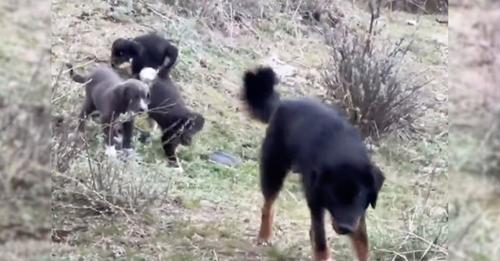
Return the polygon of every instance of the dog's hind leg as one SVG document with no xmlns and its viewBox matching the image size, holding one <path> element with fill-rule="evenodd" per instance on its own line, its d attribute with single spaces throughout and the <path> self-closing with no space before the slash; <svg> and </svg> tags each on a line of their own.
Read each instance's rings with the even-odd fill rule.
<svg viewBox="0 0 500 261">
<path fill-rule="evenodd" d="M 177 159 L 175 151 L 176 151 L 176 147 L 178 146 L 177 138 L 172 137 L 172 134 L 167 131 L 163 133 L 161 138 L 162 144 L 163 149 L 166 157 L 167 157 L 168 163 L 171 165 L 177 165 Z"/>
<path fill-rule="evenodd" d="M 261 187 L 264 199 L 264 203 L 262 209 L 261 221 L 258 239 L 258 244 L 269 244 L 272 234 L 272 226 L 274 215 L 273 205 L 282 187 L 284 179 L 290 167 L 290 161 L 286 158 L 286 154 L 281 151 L 281 146 L 275 142 L 273 138 L 266 137 L 262 148 L 261 169 L 260 171 Z"/>
<path fill-rule="evenodd" d="M 79 116 L 78 126 L 77 128 L 79 132 L 80 132 L 84 131 L 85 127 L 85 122 L 87 118 L 91 113 L 95 111 L 96 108 L 95 107 L 93 103 L 90 99 L 86 99 L 83 106 Z"/>
<path fill-rule="evenodd" d="M 351 240 L 354 249 L 356 253 L 357 257 L 359 261 L 367 261 L 369 256 L 368 243 L 368 238 L 366 229 L 365 216 L 363 215 L 360 219 L 359 224 L 357 230 L 350 234 L 349 236 Z"/>
<path fill-rule="evenodd" d="M 321 208 L 315 207 L 309 204 L 311 215 L 311 221 L 310 238 L 313 250 L 313 257 L 315 261 L 331 261 L 329 248 L 326 243 L 326 238 L 324 226 L 324 210 Z"/>
</svg>

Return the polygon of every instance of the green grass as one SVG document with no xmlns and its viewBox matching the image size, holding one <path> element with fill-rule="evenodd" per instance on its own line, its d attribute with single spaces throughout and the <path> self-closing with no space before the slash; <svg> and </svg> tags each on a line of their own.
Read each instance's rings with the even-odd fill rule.
<svg viewBox="0 0 500 261">
<path fill-rule="evenodd" d="M 242 72 L 272 55 L 297 69 L 298 73 L 289 79 L 306 79 L 309 75 L 320 72 L 328 50 L 319 34 L 305 31 L 307 27 L 280 14 L 252 26 L 259 38 L 251 32 L 231 37 L 210 30 L 195 18 L 180 16 L 172 9 L 157 5 L 165 17 L 161 18 L 153 14 L 142 16 L 138 23 L 114 23 L 94 17 L 97 21 L 82 22 L 78 28 L 63 28 L 54 35 L 61 41 L 53 52 L 54 64 L 62 63 L 68 59 L 67 49 L 90 48 L 82 45 L 91 43 L 95 53 L 107 55 L 107 46 L 117 32 L 141 33 L 146 23 L 169 37 L 179 41 L 180 59 L 172 74 L 188 104 L 206 117 L 205 127 L 195 138 L 193 146 L 180 148 L 178 153 L 184 172 L 168 167 L 164 160 L 157 132 L 149 144 L 135 143 L 144 161 L 121 163 L 104 162 L 101 142 L 91 142 L 89 153 L 82 149 L 71 162 L 68 170 L 55 176 L 82 179 L 83 183 L 55 180 L 55 194 L 65 192 L 80 193 L 99 202 L 93 192 L 82 190 L 82 184 L 90 184 L 92 171 L 99 165 L 104 176 L 118 176 L 106 190 L 98 191 L 117 201 L 119 207 L 134 207 L 133 199 L 154 198 L 151 204 L 141 211 L 121 213 L 118 207 L 114 208 L 117 213 L 111 216 L 87 216 L 68 207 L 72 200 L 61 201 L 56 210 L 55 227 L 83 225 L 88 230 L 72 233 L 68 238 L 70 243 L 56 247 L 55 256 L 99 260 L 109 258 L 136 260 L 309 260 L 311 252 L 308 233 L 309 227 L 309 213 L 302 192 L 298 175 L 290 174 L 277 202 L 274 243 L 272 247 L 257 246 L 255 240 L 260 218 L 261 196 L 259 191 L 258 160 L 260 143 L 266 127 L 248 118 L 239 98 Z M 444 261 L 447 229 L 446 194 L 447 175 L 444 167 L 432 175 L 424 168 L 428 166 L 440 166 L 446 159 L 442 152 L 447 150 L 446 141 L 423 138 L 409 141 L 387 138 L 382 140 L 374 159 L 384 170 L 387 179 L 375 210 L 368 210 L 368 228 L 373 260 L 389 260 L 402 254 L 409 260 L 430 259 Z M 70 124 L 74 120 L 82 94 L 76 85 L 62 75 L 56 94 L 69 93 L 54 104 L 54 114 L 69 117 Z M 279 90 L 286 96 L 306 95 L 315 96 L 322 91 L 315 84 L 289 83 L 280 85 Z M 221 150 L 242 158 L 242 164 L 235 167 L 220 166 L 207 160 L 210 153 Z M 352 255 L 347 238 L 335 236 L 329 239 L 336 260 L 350 260 Z M 79 9 L 70 9 L 71 3 L 56 3 L 54 7 L 61 15 L 56 22 L 74 22 L 73 12 L 79 13 Z M 88 30 L 92 35 L 93 23 L 101 24 L 105 30 L 94 32 L 101 37 L 92 41 L 85 35 L 76 41 L 66 35 Z M 100 10 L 106 8 L 105 2 L 92 2 L 95 6 L 85 4 L 84 8 Z M 88 138 L 100 135 L 96 125 L 90 124 Z M 143 184 L 135 195 L 125 188 L 136 188 Z M 125 250 L 125 254 L 119 255 L 113 249 Z M 422 252 L 435 240 L 424 257 Z M 334 235 L 331 228 L 327 227 L 329 237 Z M 429 61 L 411 61 L 420 65 Z M 155 199 L 156 191 L 165 191 Z M 85 60 L 80 52 L 77 60 Z M 58 73 L 53 69 L 53 78 Z"/>
</svg>

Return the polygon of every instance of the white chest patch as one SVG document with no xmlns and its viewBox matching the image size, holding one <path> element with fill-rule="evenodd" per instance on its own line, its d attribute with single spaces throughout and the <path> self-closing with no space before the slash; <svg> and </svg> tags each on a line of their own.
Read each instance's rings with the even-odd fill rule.
<svg viewBox="0 0 500 261">
<path fill-rule="evenodd" d="M 144 111 L 147 111 L 148 109 L 148 104 L 143 100 L 145 99 L 140 99 L 140 106 L 139 104 L 140 108 Z"/>
</svg>

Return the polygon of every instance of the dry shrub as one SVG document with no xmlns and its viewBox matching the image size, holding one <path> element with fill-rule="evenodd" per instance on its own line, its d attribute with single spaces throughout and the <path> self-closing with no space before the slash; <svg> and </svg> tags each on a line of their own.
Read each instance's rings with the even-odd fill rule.
<svg viewBox="0 0 500 261">
<path fill-rule="evenodd" d="M 173 6 L 178 9 L 180 13 L 186 14 L 187 16 L 196 17 L 202 22 L 208 25 L 209 28 L 219 30 L 226 33 L 231 31 L 244 29 L 249 27 L 248 24 L 257 19 L 269 19 L 277 14 L 277 10 L 282 13 L 298 19 L 303 18 L 307 20 L 319 20 L 321 15 L 334 7 L 334 0 L 276 0 L 272 1 L 256 0 L 237 0 L 233 1 L 223 0 L 209 0 L 205 1 L 189 0 L 165 0 L 166 3 Z"/>
<path fill-rule="evenodd" d="M 327 99 L 335 104 L 339 104 L 345 111 L 353 124 L 359 127 L 363 135 L 377 138 L 382 134 L 396 130 L 407 130 L 416 119 L 417 103 L 417 91 L 427 83 L 420 74 L 403 71 L 405 54 L 410 50 L 411 43 L 404 39 L 392 45 L 378 43 L 375 38 L 368 38 L 369 34 L 352 33 L 344 29 L 337 34 L 328 36 L 327 41 L 332 50 L 330 60 L 323 72 L 323 78 L 327 91 Z"/>
<path fill-rule="evenodd" d="M 205 1 L 189 0 L 167 0 L 166 3 L 173 6 L 178 9 L 179 13 L 183 13 L 188 16 L 198 18 L 198 21 L 206 24 L 211 29 L 215 29 L 227 33 L 243 26 L 240 24 L 247 20 L 252 20 L 256 18 L 261 18 L 265 16 L 264 11 L 264 5 L 265 1 L 239 0 L 235 1 L 219 0 L 209 0 Z"/>
<path fill-rule="evenodd" d="M 94 215 L 108 215 L 112 214 L 125 215 L 132 213 L 140 213 L 161 200 L 167 193 L 169 182 L 169 176 L 165 176 L 165 168 L 160 165 L 150 164 L 132 158 L 127 160 L 108 158 L 104 153 L 104 142 L 100 123 L 88 120 L 85 133 L 79 133 L 76 128 L 77 119 L 67 118 L 59 116 L 53 118 L 52 157 L 53 174 L 52 193 L 56 212 L 78 212 L 81 216 Z"/>
<path fill-rule="evenodd" d="M 319 12 L 323 10 L 331 8 L 335 2 L 332 0 L 278 0 L 277 2 L 279 3 L 281 12 L 293 12 L 293 13 L 297 12 L 303 14 L 310 12 Z"/>
<path fill-rule="evenodd" d="M 142 161 L 130 159 L 125 162 L 117 159 L 110 159 L 101 152 L 93 154 L 87 146 L 85 152 L 80 155 L 65 173 L 55 174 L 53 178 L 53 197 L 57 210 L 79 210 L 85 215 L 119 214 L 138 213 L 142 212 L 154 204 L 159 202 L 167 195 L 170 179 L 161 166 L 151 164 L 147 166 Z"/>
<path fill-rule="evenodd" d="M 399 10 L 412 13 L 444 13 L 448 11 L 448 0 L 390 0 L 385 3 L 385 5 L 392 10 Z"/>
</svg>

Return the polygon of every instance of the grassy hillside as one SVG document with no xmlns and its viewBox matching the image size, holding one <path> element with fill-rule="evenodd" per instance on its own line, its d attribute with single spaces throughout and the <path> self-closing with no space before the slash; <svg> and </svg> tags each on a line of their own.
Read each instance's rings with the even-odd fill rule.
<svg viewBox="0 0 500 261">
<path fill-rule="evenodd" d="M 75 260 L 82 257 L 86 260 L 309 260 L 311 251 L 308 234 L 309 216 L 297 175 L 290 175 L 278 201 L 273 247 L 258 246 L 255 241 L 260 217 L 261 197 L 258 186 L 258 153 L 265 126 L 248 118 L 239 98 L 242 72 L 258 64 L 270 64 L 277 70 L 281 79 L 279 90 L 286 97 L 314 96 L 321 97 L 325 94 L 321 77 L 329 52 L 320 29 L 323 25 L 302 20 L 302 12 L 309 5 L 281 6 L 278 1 L 262 1 L 260 6 L 248 1 L 206 1 L 219 6 L 203 7 L 193 1 L 170 3 L 175 1 L 135 1 L 130 7 L 127 3 L 92 0 L 81 2 L 52 0 L 52 64 L 54 136 L 55 147 L 53 179 L 55 259 L 60 260 Z M 413 37 L 415 43 L 404 63 L 407 70 L 422 71 L 433 81 L 419 94 L 419 119 L 414 133 L 408 138 L 388 135 L 378 142 L 373 158 L 386 174 L 386 181 L 375 210 L 368 210 L 368 228 L 373 260 L 445 260 L 447 255 L 446 241 L 448 232 L 447 187 L 447 27 L 436 23 L 433 16 L 416 16 L 394 11 L 389 18 L 385 12 L 379 22 L 382 28 L 381 38 L 395 41 L 404 36 Z M 84 94 L 81 87 L 70 80 L 63 65 L 70 61 L 85 68 L 109 60 L 111 42 L 118 37 L 132 37 L 153 30 L 175 41 L 180 50 L 179 61 L 172 73 L 187 103 L 206 118 L 205 128 L 196 137 L 193 146 L 181 148 L 178 154 L 183 170 L 168 167 L 163 157 L 158 133 L 154 133 L 152 142 L 144 144 L 134 143 L 143 159 L 125 163 L 108 160 L 104 155 L 97 124 L 90 124 L 84 140 L 75 143 L 67 137 L 76 125 L 76 119 Z M 369 22 L 369 13 L 347 1 L 327 7 L 344 25 L 355 30 L 365 30 Z M 328 228 L 329 242 L 336 260 L 351 260 L 351 251 L 346 238 L 337 236 Z M 222 166 L 207 159 L 215 151 L 223 151 L 241 158 L 242 163 L 235 166 Z M 407 20 L 418 20 L 418 26 L 408 25 Z"/>
</svg>

